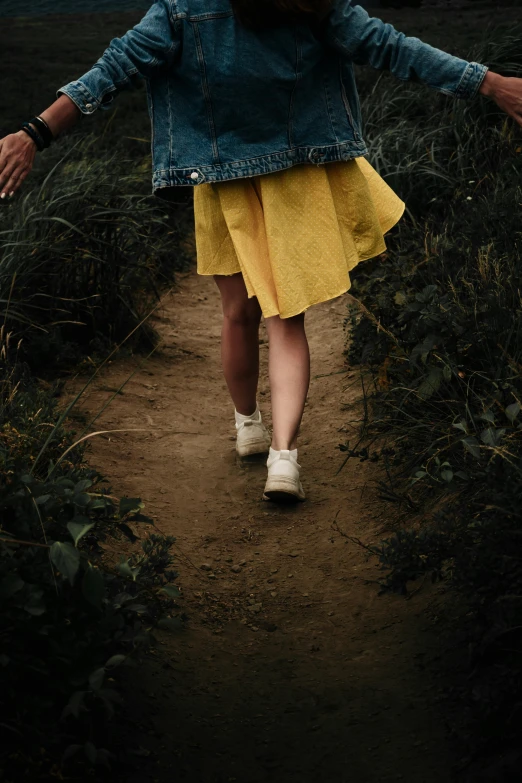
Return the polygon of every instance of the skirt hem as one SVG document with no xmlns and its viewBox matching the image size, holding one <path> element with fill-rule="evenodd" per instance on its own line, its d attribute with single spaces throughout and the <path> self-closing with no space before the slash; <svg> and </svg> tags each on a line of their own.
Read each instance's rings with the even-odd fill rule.
<svg viewBox="0 0 522 783">
<path fill-rule="evenodd" d="M 368 255 L 360 256 L 355 263 L 350 269 L 348 273 L 352 271 L 362 262 L 376 257 L 386 251 L 387 247 L 383 237 L 398 223 L 405 211 L 405 204 L 403 203 L 401 210 L 390 222 L 389 226 L 384 228 L 382 231 L 383 236 L 380 248 Z M 302 313 L 314 305 L 323 303 L 337 298 L 350 290 L 351 286 L 351 281 L 349 281 L 349 285 L 337 294 L 330 295 L 324 298 L 312 301 L 298 311 L 286 315 L 282 315 L 278 312 L 267 314 L 263 313 L 263 318 L 278 316 L 282 319 L 293 317 Z M 203 276 L 212 276 L 221 274 L 223 276 L 231 276 L 235 274 L 242 274 L 241 270 L 230 273 L 196 272 Z M 255 293 L 247 298 L 254 298 Z"/>
</svg>

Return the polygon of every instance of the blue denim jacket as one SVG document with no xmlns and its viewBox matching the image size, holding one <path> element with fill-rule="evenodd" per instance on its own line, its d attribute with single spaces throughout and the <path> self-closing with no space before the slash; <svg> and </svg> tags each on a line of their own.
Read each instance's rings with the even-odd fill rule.
<svg viewBox="0 0 522 783">
<path fill-rule="evenodd" d="M 229 0 L 157 0 L 138 24 L 119 38 L 114 38 L 100 58 L 87 73 L 56 91 L 68 95 L 85 115 L 111 108 L 118 93 L 144 79 L 151 125 L 153 194 L 169 199 L 173 187 L 263 174 L 304 163 L 321 164 L 369 154 L 362 133 L 362 117 L 352 63 L 388 70 L 400 80 L 418 82 L 455 98 L 472 99 L 477 93 L 488 67 L 458 58 L 402 33 L 349 0 L 335 0 L 332 8 L 318 25 L 295 24 L 261 32 L 247 29 L 235 20 Z"/>
</svg>

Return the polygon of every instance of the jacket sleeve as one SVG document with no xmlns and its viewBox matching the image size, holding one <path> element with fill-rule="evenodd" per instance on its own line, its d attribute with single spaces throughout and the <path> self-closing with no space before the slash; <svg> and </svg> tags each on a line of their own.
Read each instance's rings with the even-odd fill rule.
<svg viewBox="0 0 522 783">
<path fill-rule="evenodd" d="M 91 69 L 78 79 L 63 86 L 56 91 L 56 96 L 67 94 L 84 114 L 91 114 L 99 108 L 104 109 L 111 108 L 114 98 L 121 90 L 134 87 L 139 79 L 149 77 L 155 68 L 168 65 L 178 54 L 181 47 L 181 23 L 179 19 L 172 19 L 170 15 L 170 3 L 166 0 L 156 0 L 141 21 L 121 37 L 112 39 L 108 47 Z"/>
<path fill-rule="evenodd" d="M 357 64 L 367 64 L 378 70 L 388 70 L 397 78 L 404 81 L 419 82 L 442 93 L 456 98 L 469 99 L 475 97 L 488 69 L 485 65 L 460 59 L 427 44 L 415 37 L 410 37 L 398 31 L 390 24 L 369 15 L 362 7 L 349 0 L 334 0 L 334 5 L 323 22 L 322 27 L 325 42 L 341 56 Z"/>
</svg>

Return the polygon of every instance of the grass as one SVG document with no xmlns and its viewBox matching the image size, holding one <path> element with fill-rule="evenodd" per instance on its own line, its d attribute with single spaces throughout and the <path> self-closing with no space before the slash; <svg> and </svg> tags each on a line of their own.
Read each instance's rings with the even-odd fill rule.
<svg viewBox="0 0 522 783">
<path fill-rule="evenodd" d="M 164 615 L 175 612 L 177 591 L 170 549 L 175 539 L 157 535 L 138 498 L 118 498 L 104 477 L 89 467 L 85 455 L 96 417 L 76 432 L 77 402 L 61 411 L 57 395 L 60 379 L 66 373 L 87 372 L 86 388 L 112 352 L 152 352 L 158 339 L 146 319 L 166 289 L 176 284 L 176 273 L 192 263 L 192 204 L 186 188 L 173 203 L 161 202 L 151 195 L 150 126 L 143 89 L 121 95 L 114 112 L 82 122 L 41 155 L 15 200 L 0 203 L 0 594 L 1 614 L 0 697 L 2 717 L 2 772 L 8 780 L 49 780 L 63 776 L 104 779 L 126 762 L 126 749 L 111 741 L 110 718 L 122 708 L 122 673 L 156 624 L 176 628 L 182 621 Z M 1 20 L 0 41 L 11 67 L 1 71 L 0 122 L 6 132 L 53 101 L 56 89 L 88 69 L 111 37 L 111 19 L 94 14 L 87 18 Z M 123 557 L 107 563 L 98 543 L 108 537 Z M 145 526 L 140 548 L 129 523 Z M 113 14 L 113 35 L 121 33 L 122 17 Z"/>
<path fill-rule="evenodd" d="M 367 449 L 385 464 L 381 493 L 397 509 L 390 536 L 372 548 L 385 573 L 381 588 L 409 594 L 411 583 L 422 577 L 446 581 L 467 606 L 458 631 L 466 631 L 465 646 L 461 646 L 462 663 L 468 675 L 457 687 L 457 699 L 467 720 L 458 730 L 461 779 L 514 780 L 522 760 L 518 739 L 522 725 L 521 611 L 522 565 L 521 532 L 522 412 L 522 345 L 520 279 L 522 271 L 522 236 L 518 206 L 522 201 L 522 131 L 487 98 L 466 102 L 427 93 L 416 85 L 396 87 L 381 81 L 363 103 L 372 161 L 408 205 L 408 213 L 387 240 L 388 253 L 356 269 L 352 293 L 362 301 L 364 310 L 351 306 L 346 321 L 349 333 L 348 358 L 366 366 L 374 379 L 366 403 L 372 414 L 363 432 Z M 482 62 L 503 75 L 522 76 L 522 26 L 503 33 L 496 32 L 471 49 L 466 59 Z"/>
<path fill-rule="evenodd" d="M 37 173 L 17 199 L 0 208 L 0 238 L 2 253 L 0 260 L 0 313 L 23 340 L 22 356 L 38 374 L 54 372 L 93 350 L 99 352 L 121 340 L 144 316 L 159 299 L 163 290 L 175 281 L 175 270 L 185 268 L 191 259 L 181 244 L 189 229 L 190 213 L 185 205 L 159 205 L 154 197 L 143 192 L 150 163 L 146 157 L 138 161 L 114 152 L 93 152 L 98 138 L 89 134 L 84 136 L 69 136 L 51 150 Z M 155 335 L 145 322 L 132 341 L 136 349 L 145 349 L 155 343 Z"/>
</svg>

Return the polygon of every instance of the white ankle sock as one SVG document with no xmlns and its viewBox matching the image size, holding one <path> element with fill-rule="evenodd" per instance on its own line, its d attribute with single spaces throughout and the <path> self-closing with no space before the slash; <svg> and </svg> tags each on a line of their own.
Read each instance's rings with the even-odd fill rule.
<svg viewBox="0 0 522 783">
<path fill-rule="evenodd" d="M 249 419 L 256 421 L 260 420 L 261 416 L 258 404 L 256 402 L 256 408 L 252 415 L 245 415 L 241 414 L 235 409 L 235 420 L 238 425 L 245 421 Z"/>
<path fill-rule="evenodd" d="M 280 450 L 276 450 L 274 449 L 270 446 L 269 455 L 269 459 L 275 457 L 279 452 L 280 454 Z M 297 455 L 298 451 L 296 447 L 295 449 L 291 450 L 289 450 L 291 456 L 295 458 L 297 461 Z"/>
</svg>

